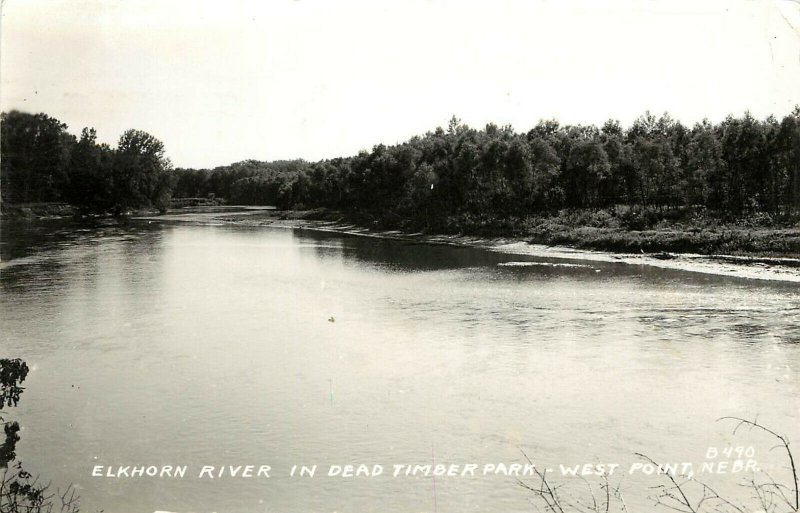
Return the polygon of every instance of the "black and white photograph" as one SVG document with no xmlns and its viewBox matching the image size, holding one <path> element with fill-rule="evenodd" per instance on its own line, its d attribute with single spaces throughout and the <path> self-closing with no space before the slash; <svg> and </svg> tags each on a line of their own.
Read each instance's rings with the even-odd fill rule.
<svg viewBox="0 0 800 513">
<path fill-rule="evenodd" d="M 1 0 L 0 25 L 0 513 L 798 513 L 800 503 L 800 0 Z"/>
</svg>

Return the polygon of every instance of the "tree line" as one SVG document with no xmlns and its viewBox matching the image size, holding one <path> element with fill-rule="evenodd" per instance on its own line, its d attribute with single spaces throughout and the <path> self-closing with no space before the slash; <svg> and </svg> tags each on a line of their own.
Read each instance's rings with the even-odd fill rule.
<svg viewBox="0 0 800 513">
<path fill-rule="evenodd" d="M 84 129 L 79 140 L 66 133 L 66 125 L 43 114 L 32 115 L 15 112 L 3 114 L 2 157 L 3 199 L 15 202 L 65 200 L 88 209 L 107 210 L 151 205 L 164 207 L 170 197 L 219 197 L 231 204 L 274 205 L 284 209 L 326 207 L 377 221 L 386 226 L 441 231 L 463 230 L 536 214 L 548 215 L 563 209 L 596 209 L 625 205 L 659 211 L 674 209 L 699 209 L 725 220 L 761 212 L 774 218 L 795 216 L 800 206 L 800 106 L 780 120 L 772 116 L 759 121 L 748 113 L 713 124 L 706 120 L 689 127 L 665 114 L 658 117 L 646 112 L 626 128 L 612 119 L 599 127 L 592 125 L 561 125 L 557 120 L 543 120 L 527 132 L 516 132 L 512 127 L 489 124 L 478 131 L 453 117 L 446 128 L 440 127 L 395 146 L 380 144 L 352 156 L 309 162 L 302 160 L 263 162 L 251 160 L 211 169 L 171 169 L 160 141 L 141 131 L 126 131 L 115 150 L 96 142 L 94 129 Z"/>
<path fill-rule="evenodd" d="M 248 161 L 213 169 L 182 169 L 177 172 L 175 193 L 179 196 L 202 196 L 211 193 L 227 198 L 232 203 L 275 205 L 282 207 L 325 207 L 363 214 L 387 226 L 450 231 L 530 215 L 551 213 L 564 208 L 596 209 L 624 205 L 657 209 L 698 208 L 725 219 L 759 212 L 792 217 L 800 206 L 800 108 L 780 120 L 773 117 L 758 121 L 748 113 L 713 124 L 705 120 L 689 128 L 666 114 L 656 117 L 647 112 L 626 129 L 612 119 L 601 126 L 563 125 L 554 120 L 543 120 L 527 133 L 517 133 L 509 126 L 486 125 L 483 130 L 472 129 L 454 117 L 448 125 L 394 146 L 378 145 L 355 156 L 318 161 L 264 162 Z"/>
<path fill-rule="evenodd" d="M 95 128 L 84 128 L 79 138 L 67 132 L 67 125 L 43 113 L 31 114 L 15 111 L 2 114 L 0 128 L 2 157 L 0 161 L 0 189 L 4 203 L 68 202 L 82 212 L 100 213 L 111 212 L 119 214 L 132 208 L 153 207 L 165 210 L 169 205 L 174 179 L 171 163 L 166 157 L 163 143 L 144 131 L 132 129 L 121 134 L 116 148 L 98 143 Z"/>
</svg>

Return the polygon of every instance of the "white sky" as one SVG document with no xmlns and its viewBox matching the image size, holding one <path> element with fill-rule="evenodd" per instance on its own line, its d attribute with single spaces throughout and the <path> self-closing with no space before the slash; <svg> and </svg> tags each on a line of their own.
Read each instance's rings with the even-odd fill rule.
<svg viewBox="0 0 800 513">
<path fill-rule="evenodd" d="M 96 126 L 100 140 L 114 145 L 124 129 L 139 128 L 161 139 L 176 167 L 211 167 L 246 159 L 323 158 L 350 155 L 379 143 L 396 143 L 446 124 L 452 114 L 478 129 L 487 123 L 510 124 L 520 131 L 531 129 L 540 118 L 556 117 L 563 123 L 597 123 L 615 117 L 626 125 L 647 109 L 692 123 L 706 116 L 714 122 L 749 109 L 756 117 L 787 114 L 800 100 L 800 4 L 795 0 L 562 0 L 494 1 L 218 0 L 3 0 L 0 51 L 1 108 L 50 113 L 77 134 L 83 126 Z"/>
</svg>

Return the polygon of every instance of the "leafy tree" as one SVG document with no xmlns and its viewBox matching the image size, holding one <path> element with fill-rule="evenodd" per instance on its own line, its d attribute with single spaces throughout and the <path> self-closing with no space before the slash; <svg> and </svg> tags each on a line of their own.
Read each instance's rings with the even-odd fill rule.
<svg viewBox="0 0 800 513">
<path fill-rule="evenodd" d="M 638 138 L 632 147 L 632 159 L 637 175 L 636 179 L 640 187 L 640 195 L 639 200 L 645 205 L 649 204 L 664 205 L 672 203 L 677 195 L 676 186 L 678 163 L 668 139 L 660 136 Z"/>
<path fill-rule="evenodd" d="M 777 165 L 781 170 L 780 174 L 784 181 L 782 198 L 784 202 L 794 211 L 800 210 L 800 106 L 794 108 L 793 114 L 787 116 L 782 120 L 777 138 L 776 150 L 777 154 Z"/>
<path fill-rule="evenodd" d="M 55 201 L 62 199 L 61 190 L 66 181 L 66 168 L 71 147 L 74 143 L 74 137 L 66 133 L 67 125 L 45 114 L 29 114 L 17 111 L 3 113 L 0 121 L 0 151 L 2 155 L 0 162 L 0 180 L 2 184 L 3 200 L 12 203 Z"/>
<path fill-rule="evenodd" d="M 756 209 L 763 201 L 759 198 L 760 194 L 759 186 L 762 179 L 760 166 L 764 163 L 763 154 L 766 141 L 765 134 L 760 124 L 747 112 L 744 117 L 740 119 L 728 117 L 721 126 L 721 142 L 723 155 L 727 170 L 727 210 L 736 213 Z"/>
<path fill-rule="evenodd" d="M 688 205 L 701 205 L 716 209 L 723 207 L 725 203 L 726 189 L 726 184 L 724 176 L 724 165 L 721 145 L 708 120 L 694 126 L 687 147 L 681 178 L 683 202 Z"/>
<path fill-rule="evenodd" d="M 580 140 L 574 144 L 570 151 L 567 166 L 567 197 L 574 206 L 587 207 L 598 206 L 598 193 L 600 184 L 610 176 L 611 165 L 609 161 L 608 156 L 600 142 L 595 140 Z"/>
<path fill-rule="evenodd" d="M 532 162 L 532 168 L 531 209 L 536 210 L 542 210 L 546 208 L 560 207 L 564 200 L 564 189 L 558 182 L 561 165 L 561 159 L 553 146 L 545 139 L 537 137 L 530 141 L 530 151 Z"/>
<path fill-rule="evenodd" d="M 87 212 L 107 212 L 111 206 L 113 183 L 112 179 L 113 151 L 106 145 L 98 145 L 96 141 L 96 133 L 95 129 L 84 128 L 79 140 L 72 150 L 67 170 L 68 180 L 65 193 L 66 199 L 72 204 Z"/>
<path fill-rule="evenodd" d="M 17 359 L 0 359 L 0 423 L 4 427 L 5 440 L 0 448 L 0 513 L 44 513 L 56 510 L 57 506 L 54 501 L 56 494 L 48 493 L 48 485 L 39 485 L 37 479 L 24 469 L 16 457 L 16 445 L 20 439 L 19 433 L 20 427 L 16 421 L 6 421 L 2 409 L 17 406 L 24 389 L 21 385 L 27 377 L 29 369 L 24 361 Z M 63 493 L 57 495 L 61 502 L 58 509 L 64 513 L 77 513 L 79 505 L 79 500 L 71 486 Z"/>
<path fill-rule="evenodd" d="M 171 194 L 171 163 L 165 156 L 163 143 L 151 135 L 143 131 L 131 129 L 124 132 L 120 138 L 114 155 L 113 172 L 113 199 L 118 213 L 131 208 L 151 206 L 164 210 L 168 207 Z"/>
<path fill-rule="evenodd" d="M 16 406 L 24 389 L 20 386 L 27 376 L 29 369 L 25 362 L 18 359 L 0 359 L 0 413 L 2 413 L 2 408 Z M 5 422 L 1 415 L 0 420 L 3 424 L 6 439 L 0 449 L 0 469 L 7 469 L 9 463 L 16 458 L 16 444 L 20 438 L 18 434 L 20 429 L 18 423 L 14 421 Z"/>
</svg>

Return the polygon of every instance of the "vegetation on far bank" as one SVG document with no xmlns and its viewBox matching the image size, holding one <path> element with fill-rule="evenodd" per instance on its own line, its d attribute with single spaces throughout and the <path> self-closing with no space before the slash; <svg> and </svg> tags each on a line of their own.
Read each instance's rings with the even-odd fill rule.
<svg viewBox="0 0 800 513">
<path fill-rule="evenodd" d="M 646 252 L 693 253 L 709 255 L 753 255 L 777 257 L 797 257 L 800 253 L 800 229 L 791 226 L 791 221 L 778 219 L 762 214 L 726 222 L 702 209 L 696 208 L 674 208 L 660 212 L 656 209 L 650 208 L 616 206 L 611 208 L 594 210 L 562 211 L 555 215 L 529 217 L 522 222 L 522 236 L 533 243 L 626 253 Z"/>
<path fill-rule="evenodd" d="M 310 163 L 302 161 L 264 163 L 248 161 L 209 170 L 178 169 L 175 196 L 203 196 L 211 192 L 236 204 L 273 204 L 283 207 L 326 207 L 376 221 L 383 227 L 449 233 L 512 230 L 521 218 L 558 216 L 562 210 L 589 211 L 602 209 L 619 211 L 621 229 L 644 230 L 679 217 L 685 220 L 694 215 L 724 223 L 759 221 L 759 226 L 783 226 L 795 224 L 800 206 L 800 107 L 793 112 L 780 120 L 730 117 L 716 125 L 706 121 L 689 128 L 665 115 L 658 118 L 646 113 L 627 128 L 612 120 L 601 126 L 562 126 L 556 121 L 542 121 L 525 134 L 490 124 L 480 131 L 452 119 L 447 129 L 440 128 L 394 146 L 378 145 L 355 156 Z"/>
<path fill-rule="evenodd" d="M 84 127 L 79 138 L 67 132 L 67 125 L 43 113 L 33 115 L 16 111 L 2 114 L 0 129 L 0 188 L 3 204 L 34 204 L 29 209 L 46 208 L 41 203 L 65 202 L 71 204 L 79 213 L 121 213 L 133 208 L 150 207 L 164 210 L 169 206 L 173 185 L 172 165 L 165 155 L 163 143 L 148 133 L 133 129 L 125 131 L 120 137 L 116 149 L 97 142 L 96 130 Z"/>
<path fill-rule="evenodd" d="M 116 149 L 97 143 L 94 129 L 84 128 L 79 140 L 66 132 L 66 125 L 43 114 L 4 113 L 2 128 L 2 189 L 4 204 L 59 200 L 73 205 L 81 212 L 121 212 L 138 208 L 167 208 L 171 197 L 200 199 L 211 197 L 242 205 L 275 205 L 282 209 L 326 208 L 362 225 L 417 232 L 523 236 L 534 242 L 619 251 L 673 251 L 678 252 L 800 254 L 797 225 L 800 215 L 800 109 L 781 118 L 729 117 L 717 124 L 704 121 L 688 127 L 664 114 L 658 118 L 646 112 L 628 128 L 611 119 L 601 126 L 561 125 L 555 120 L 540 121 L 533 129 L 523 133 L 491 124 L 478 131 L 453 118 L 447 126 L 392 146 L 380 144 L 353 156 L 317 161 L 245 161 L 212 169 L 173 169 L 164 155 L 163 143 L 142 131 L 131 130 L 124 133 Z"/>
</svg>

